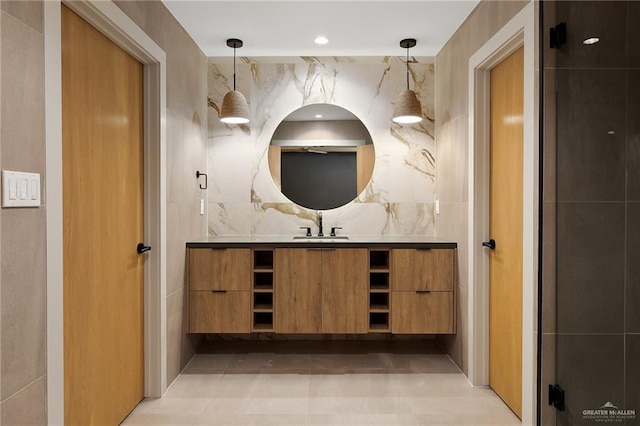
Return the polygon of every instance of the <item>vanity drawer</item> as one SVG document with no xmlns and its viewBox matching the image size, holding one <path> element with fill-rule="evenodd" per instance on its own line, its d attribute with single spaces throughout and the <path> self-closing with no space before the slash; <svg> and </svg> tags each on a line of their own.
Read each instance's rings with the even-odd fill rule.
<svg viewBox="0 0 640 426">
<path fill-rule="evenodd" d="M 190 290 L 250 290 L 251 286 L 251 276 L 252 272 L 251 263 L 251 249 L 239 248 L 218 249 L 204 248 L 193 248 L 189 250 L 189 282 Z"/>
<path fill-rule="evenodd" d="M 455 333 L 454 316 L 454 292 L 429 292 L 415 291 L 413 292 L 393 292 L 391 296 L 391 325 L 392 333 L 403 334 L 450 334 Z"/>
<path fill-rule="evenodd" d="M 451 249 L 393 249 L 391 259 L 391 285 L 392 291 L 419 291 L 423 290 L 434 291 L 454 291 L 454 262 L 455 250 Z"/>
<path fill-rule="evenodd" d="M 190 323 L 189 332 L 194 333 L 249 333 L 251 329 L 251 291 L 190 291 L 189 309 Z"/>
</svg>

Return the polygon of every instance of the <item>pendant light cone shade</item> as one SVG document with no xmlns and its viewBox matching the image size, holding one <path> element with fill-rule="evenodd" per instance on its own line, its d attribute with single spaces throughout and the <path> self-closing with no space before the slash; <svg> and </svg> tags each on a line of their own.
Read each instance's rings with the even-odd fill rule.
<svg viewBox="0 0 640 426">
<path fill-rule="evenodd" d="M 422 112 L 421 104 L 416 95 L 412 90 L 407 89 L 402 92 L 397 99 L 394 107 L 392 120 L 397 123 L 403 124 L 416 123 L 422 121 Z"/>
<path fill-rule="evenodd" d="M 250 122 L 249 109 L 246 99 L 243 94 L 236 90 L 236 49 L 243 46 L 243 41 L 233 38 L 227 40 L 227 46 L 234 49 L 234 59 L 233 90 L 229 92 L 224 96 L 220 112 L 220 119 L 223 123 L 232 124 L 244 124 Z"/>
<path fill-rule="evenodd" d="M 401 92 L 395 103 L 392 121 L 401 124 L 410 124 L 422 121 L 422 111 L 421 104 L 415 92 L 409 89 L 409 48 L 413 47 L 417 44 L 415 39 L 404 39 L 400 42 L 400 46 L 407 49 L 406 68 L 406 75 L 407 89 Z"/>
<path fill-rule="evenodd" d="M 250 122 L 249 115 L 249 110 L 247 102 L 243 94 L 238 91 L 234 90 L 229 92 L 224 96 L 220 114 L 220 120 L 225 123 L 232 124 L 242 124 Z"/>
</svg>

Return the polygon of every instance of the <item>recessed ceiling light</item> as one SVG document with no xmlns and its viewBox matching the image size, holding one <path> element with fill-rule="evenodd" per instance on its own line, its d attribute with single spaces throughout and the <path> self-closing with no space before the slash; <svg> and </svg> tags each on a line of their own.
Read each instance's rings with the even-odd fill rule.
<svg viewBox="0 0 640 426">
<path fill-rule="evenodd" d="M 592 37 L 584 40 L 583 43 L 585 45 L 591 45 L 595 44 L 601 40 L 597 37 Z"/>
<path fill-rule="evenodd" d="M 315 118 L 321 118 L 324 117 L 320 114 L 317 114 L 316 113 Z"/>
<path fill-rule="evenodd" d="M 323 36 L 319 36 L 315 38 L 314 42 L 317 44 L 322 45 L 327 44 L 329 40 L 325 37 Z"/>
</svg>

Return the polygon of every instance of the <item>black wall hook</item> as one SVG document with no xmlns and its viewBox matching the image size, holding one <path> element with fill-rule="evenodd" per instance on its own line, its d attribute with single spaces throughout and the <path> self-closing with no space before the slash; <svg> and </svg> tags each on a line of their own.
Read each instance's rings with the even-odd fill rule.
<svg viewBox="0 0 640 426">
<path fill-rule="evenodd" d="M 204 176 L 205 177 L 205 181 L 204 188 L 200 183 L 199 188 L 205 190 L 206 190 L 208 186 L 208 178 L 207 174 L 196 171 L 196 177 L 198 180 L 200 176 Z"/>
</svg>

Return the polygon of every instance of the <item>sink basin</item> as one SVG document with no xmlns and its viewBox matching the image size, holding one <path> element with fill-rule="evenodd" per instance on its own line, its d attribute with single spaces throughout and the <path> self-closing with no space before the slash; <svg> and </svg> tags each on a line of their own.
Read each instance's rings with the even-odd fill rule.
<svg viewBox="0 0 640 426">
<path fill-rule="evenodd" d="M 315 241 L 326 241 L 343 240 L 347 240 L 350 238 L 347 236 L 294 236 L 293 238 L 294 240 Z"/>
</svg>

